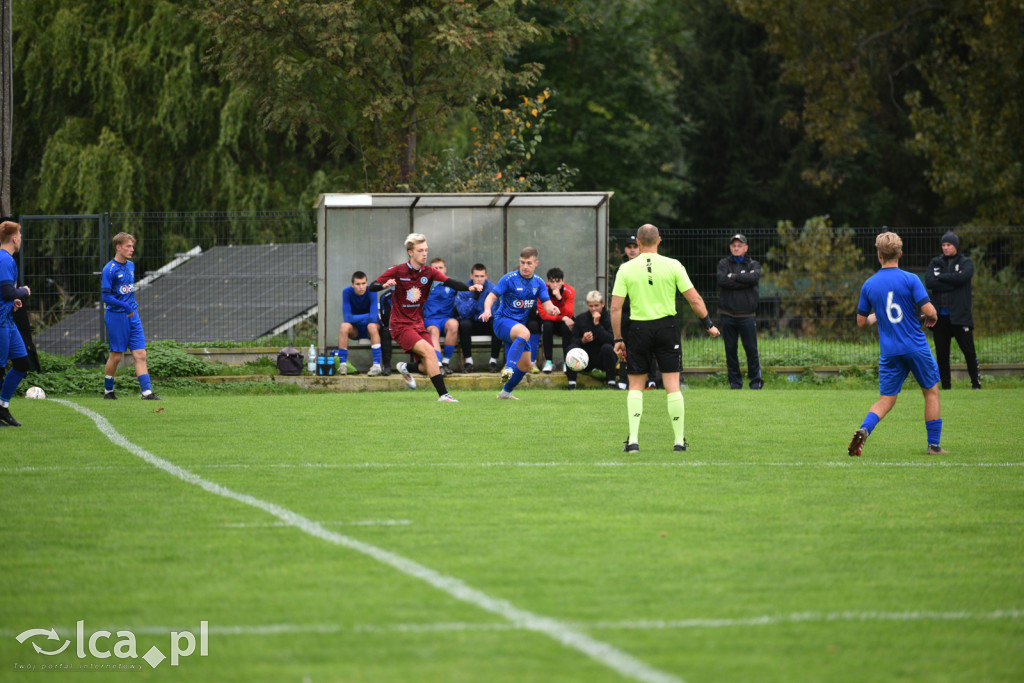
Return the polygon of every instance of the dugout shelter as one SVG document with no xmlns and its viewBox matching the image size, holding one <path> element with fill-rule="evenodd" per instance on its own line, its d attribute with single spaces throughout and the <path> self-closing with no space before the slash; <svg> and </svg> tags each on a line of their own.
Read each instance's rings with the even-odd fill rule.
<svg viewBox="0 0 1024 683">
<path fill-rule="evenodd" d="M 445 258 L 448 277 L 468 281 L 473 264 L 484 263 L 492 282 L 519 266 L 519 251 L 528 245 L 538 248 L 540 261 L 536 274 L 543 278 L 548 269 L 559 266 L 565 273 L 566 281 L 576 289 L 576 315 L 586 309 L 585 292 L 595 289 L 607 295 L 608 227 L 610 192 L 568 192 L 560 193 L 368 194 L 322 194 L 317 203 L 317 264 L 318 348 L 334 347 L 342 318 L 342 290 L 349 285 L 354 271 L 364 271 L 371 282 L 391 266 L 408 260 L 403 242 L 409 233 L 418 232 L 427 236 L 430 258 Z"/>
</svg>

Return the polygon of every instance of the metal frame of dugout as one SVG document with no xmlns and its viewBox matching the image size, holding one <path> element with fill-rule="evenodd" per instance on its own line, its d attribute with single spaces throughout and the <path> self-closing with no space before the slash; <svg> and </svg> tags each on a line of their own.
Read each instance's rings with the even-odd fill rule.
<svg viewBox="0 0 1024 683">
<path fill-rule="evenodd" d="M 576 289 L 575 315 L 586 309 L 585 294 L 593 289 L 607 296 L 608 229 L 610 192 L 555 193 L 371 194 L 322 194 L 317 202 L 317 255 L 318 349 L 334 348 L 342 319 L 342 290 L 350 284 L 353 272 L 363 271 L 371 282 L 388 268 L 408 260 L 404 244 L 407 235 L 416 231 L 427 236 L 430 258 L 445 258 L 448 276 L 468 282 L 473 264 L 482 263 L 488 268 L 489 279 L 494 283 L 505 273 L 518 268 L 519 250 L 531 245 L 540 251 L 537 272 L 542 278 L 550 267 L 562 268 L 567 282 Z"/>
</svg>

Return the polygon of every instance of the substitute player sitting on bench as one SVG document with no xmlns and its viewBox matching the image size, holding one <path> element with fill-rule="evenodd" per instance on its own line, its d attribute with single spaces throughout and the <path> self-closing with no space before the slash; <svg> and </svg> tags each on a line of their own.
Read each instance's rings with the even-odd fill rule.
<svg viewBox="0 0 1024 683">
<path fill-rule="evenodd" d="M 367 376 L 377 376 L 382 373 L 381 362 L 381 344 L 377 292 L 367 292 L 368 284 L 366 273 L 357 270 L 352 276 L 351 285 L 343 290 L 342 296 L 344 321 L 340 326 L 338 344 L 338 353 L 340 361 L 340 375 L 347 374 L 348 343 L 350 339 L 368 338 L 371 342 L 372 364 Z"/>
</svg>

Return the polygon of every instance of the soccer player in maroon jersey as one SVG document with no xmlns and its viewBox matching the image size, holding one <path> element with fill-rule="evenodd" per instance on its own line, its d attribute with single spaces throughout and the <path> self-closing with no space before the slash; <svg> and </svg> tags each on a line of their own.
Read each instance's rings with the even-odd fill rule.
<svg viewBox="0 0 1024 683">
<path fill-rule="evenodd" d="M 446 389 L 431 338 L 425 329 L 422 312 L 433 281 L 437 281 L 457 291 L 481 291 L 482 285 L 471 285 L 449 278 L 443 273 L 427 265 L 428 247 L 425 235 L 413 232 L 406 238 L 405 245 L 409 258 L 408 262 L 390 267 L 369 286 L 370 291 L 379 291 L 388 287 L 394 287 L 390 322 L 391 336 L 405 351 L 420 357 L 420 366 L 430 378 L 439 396 L 439 402 L 457 402 Z M 415 389 L 417 384 L 403 361 L 396 366 L 409 388 Z"/>
</svg>

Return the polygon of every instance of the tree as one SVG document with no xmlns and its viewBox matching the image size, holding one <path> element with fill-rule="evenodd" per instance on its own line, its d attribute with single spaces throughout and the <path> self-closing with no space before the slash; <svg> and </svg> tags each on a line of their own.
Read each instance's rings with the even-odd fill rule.
<svg viewBox="0 0 1024 683">
<path fill-rule="evenodd" d="M 553 113 L 546 126 L 543 141 L 526 168 L 548 173 L 562 164 L 580 170 L 572 186 L 581 191 L 613 191 L 615 195 L 611 203 L 611 225 L 630 230 L 646 222 L 674 225 L 676 198 L 693 190 L 685 170 L 682 134 L 688 124 L 677 110 L 674 94 L 676 72 L 665 46 L 678 27 L 672 3 L 659 0 L 582 0 L 571 11 L 556 3 L 534 10 L 536 22 L 554 28 L 548 39 L 524 47 L 521 58 L 545 65 L 538 84 L 554 93 Z"/>
<path fill-rule="evenodd" d="M 937 216 L 940 222 L 969 220 L 1002 223 L 1020 221 L 1024 183 L 1020 151 L 1024 146 L 1024 88 L 1022 82 L 1024 59 L 1019 37 L 1024 29 L 1024 8 L 1015 0 L 837 0 L 812 4 L 798 0 L 729 0 L 738 11 L 766 27 L 769 49 L 782 58 L 782 80 L 804 88 L 803 106 L 788 113 L 786 123 L 799 127 L 823 150 L 823 164 L 807 170 L 807 177 L 822 187 L 835 188 L 847 178 L 841 164 L 862 154 L 883 154 L 889 167 L 902 165 L 912 172 L 915 164 L 905 154 L 913 153 L 927 163 L 919 171 L 946 203 L 946 214 Z"/>
<path fill-rule="evenodd" d="M 340 175 L 323 148 L 302 137 L 268 133 L 253 125 L 255 106 L 245 91 L 228 85 L 202 67 L 201 56 L 212 38 L 202 25 L 180 11 L 180 3 L 158 0 L 111 3 L 105 0 L 44 0 L 15 4 L 16 108 L 14 167 L 21 213 L 252 209 L 310 206 L 318 191 L 323 191 Z"/>
<path fill-rule="evenodd" d="M 0 0 L 0 216 L 8 216 L 11 212 L 11 185 L 10 181 L 12 133 L 12 106 L 11 97 L 12 71 L 11 50 L 12 46 L 11 27 L 11 0 Z"/>
<path fill-rule="evenodd" d="M 521 192 L 540 191 L 551 192 L 567 190 L 578 171 L 562 164 L 550 173 L 530 172 L 524 170 L 541 143 L 543 128 L 552 115 L 547 105 L 552 93 L 546 90 L 533 97 L 523 95 L 510 102 L 499 93 L 477 99 L 469 128 L 472 144 L 464 151 L 450 146 L 428 160 L 429 170 L 423 170 L 416 184 L 420 192 Z"/>
<path fill-rule="evenodd" d="M 544 35 L 544 28 L 520 17 L 516 10 L 527 0 L 395 0 L 318 2 L 279 0 L 214 0 L 193 11 L 215 35 L 214 54 L 217 66 L 229 81 L 244 85 L 256 100 L 265 126 L 326 141 L 337 156 L 348 155 L 361 165 L 360 189 L 383 191 L 416 188 L 418 144 L 425 133 L 443 131 L 453 114 L 471 105 L 475 95 L 501 90 L 512 83 L 524 89 L 534 81 L 539 69 L 536 65 L 510 66 L 510 59 L 521 46 Z"/>
<path fill-rule="evenodd" d="M 931 163 L 928 175 L 933 188 L 953 207 L 964 207 L 972 220 L 991 225 L 1021 224 L 1024 213 L 1024 50 L 1020 37 L 1024 36 L 1024 4 L 1002 0 L 965 0 L 951 3 L 949 11 L 936 20 L 930 45 L 916 62 L 929 88 L 909 92 L 910 119 L 916 134 L 907 144 Z M 1018 253 L 1024 250 L 1024 241 L 1015 242 Z"/>
<path fill-rule="evenodd" d="M 854 230 L 847 228 L 835 228 L 827 215 L 810 218 L 802 228 L 797 228 L 789 221 L 778 221 L 779 245 L 768 250 L 766 264 L 776 266 L 762 278 L 765 289 L 778 293 L 782 315 L 790 319 L 790 328 L 797 328 L 808 336 L 830 339 L 846 337 L 856 329 L 852 312 L 856 310 L 861 286 L 871 272 L 860 249 L 854 242 Z"/>
<path fill-rule="evenodd" d="M 677 9 L 688 31 L 673 43 L 671 52 L 679 74 L 675 92 L 682 115 L 693 124 L 684 136 L 688 174 L 697 191 L 678 198 L 680 217 L 683 226 L 747 228 L 774 224 L 780 216 L 801 217 L 830 210 L 823 192 L 804 183 L 799 174 L 815 153 L 800 132 L 778 125 L 787 110 L 798 102 L 799 89 L 779 83 L 780 60 L 762 50 L 767 36 L 759 25 L 732 12 L 724 0 L 701 0 L 685 4 Z M 716 254 L 721 245 L 713 245 Z"/>
</svg>

